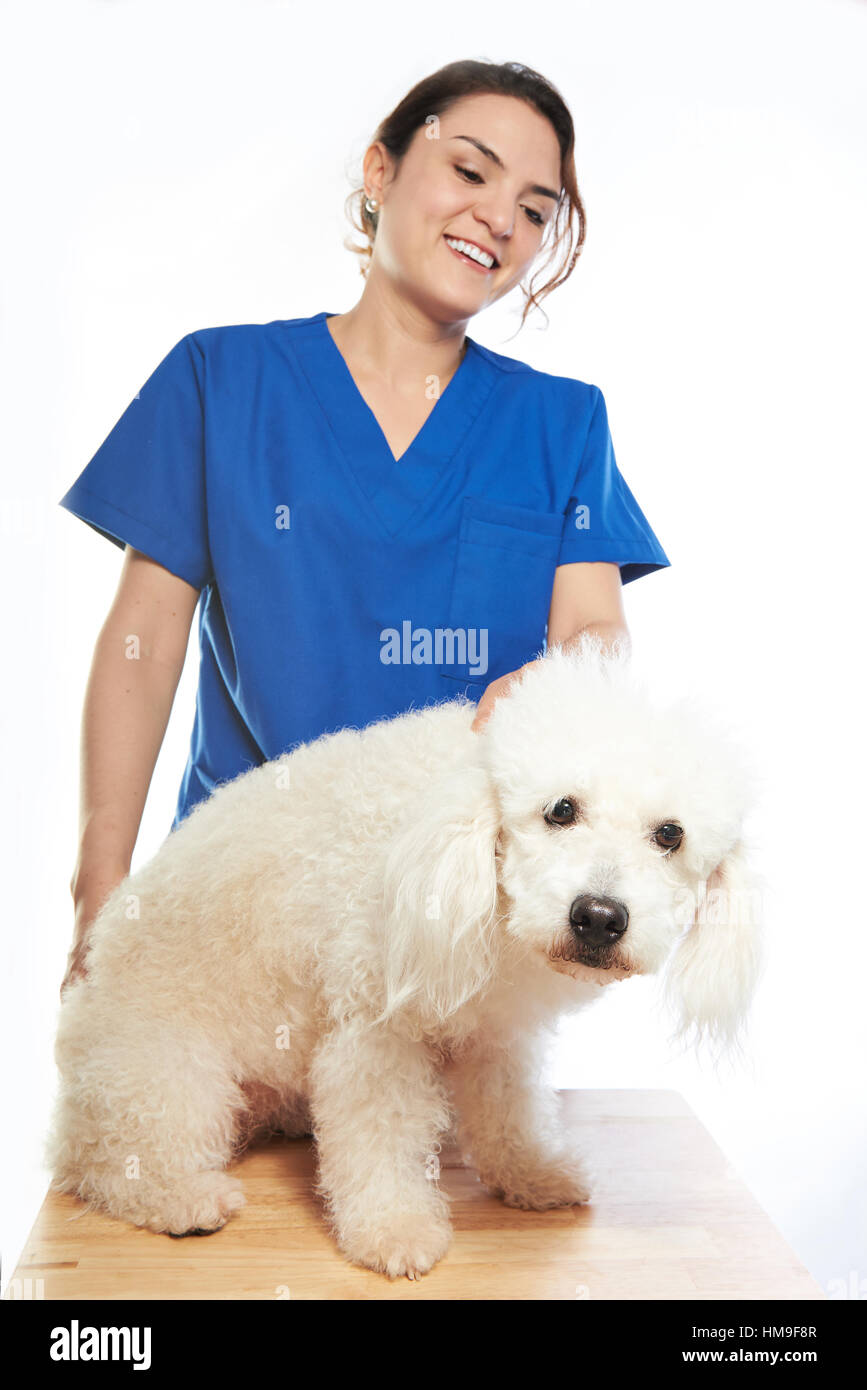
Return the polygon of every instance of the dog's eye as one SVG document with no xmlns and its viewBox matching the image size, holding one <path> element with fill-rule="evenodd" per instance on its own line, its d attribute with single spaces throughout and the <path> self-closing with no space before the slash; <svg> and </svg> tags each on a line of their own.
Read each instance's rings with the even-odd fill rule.
<svg viewBox="0 0 867 1390">
<path fill-rule="evenodd" d="M 678 847 L 684 835 L 683 828 L 675 823 L 665 823 L 654 833 L 654 840 L 659 846 L 665 849 L 672 849 Z"/>
<path fill-rule="evenodd" d="M 577 818 L 577 808 L 575 802 L 570 797 L 562 797 L 545 813 L 545 820 L 548 824 L 561 826 L 570 824 Z"/>
</svg>

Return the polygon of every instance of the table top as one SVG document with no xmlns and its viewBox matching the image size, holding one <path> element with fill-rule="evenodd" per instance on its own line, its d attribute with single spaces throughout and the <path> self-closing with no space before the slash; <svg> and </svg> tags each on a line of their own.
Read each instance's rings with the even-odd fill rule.
<svg viewBox="0 0 867 1390">
<path fill-rule="evenodd" d="M 172 1239 L 90 1211 L 73 1196 L 48 1192 L 6 1293 L 6 1298 L 227 1300 L 318 1299 L 530 1300 L 825 1299 L 825 1294 L 780 1235 L 681 1096 L 670 1090 L 588 1090 L 560 1092 L 567 1124 L 597 1177 L 590 1205 L 543 1212 L 515 1211 L 488 1194 L 452 1144 L 442 1146 L 440 1185 L 450 1195 L 454 1240 L 445 1258 L 421 1280 L 394 1279 L 350 1265 L 336 1248 L 313 1190 L 315 1151 L 311 1140 L 270 1139 L 250 1149 L 231 1166 L 244 1185 L 248 1204 L 221 1230 L 209 1236 Z"/>
</svg>

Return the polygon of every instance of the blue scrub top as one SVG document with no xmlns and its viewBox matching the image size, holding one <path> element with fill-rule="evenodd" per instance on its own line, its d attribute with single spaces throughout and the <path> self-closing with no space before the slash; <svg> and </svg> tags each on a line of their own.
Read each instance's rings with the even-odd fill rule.
<svg viewBox="0 0 867 1390">
<path fill-rule="evenodd" d="M 199 605 L 200 673 L 193 733 L 172 829 L 218 785 L 302 742 L 465 693 L 477 700 L 489 683 L 543 651 L 555 568 L 570 562 L 607 561 L 619 564 L 623 584 L 670 564 L 616 464 L 603 395 L 597 386 L 541 372 L 468 339 L 465 356 L 409 448 L 396 462 L 383 433 L 360 393 L 321 313 L 307 318 L 208 328 L 185 335 L 157 366 L 60 504 L 121 547 L 129 544 L 202 591 Z"/>
</svg>

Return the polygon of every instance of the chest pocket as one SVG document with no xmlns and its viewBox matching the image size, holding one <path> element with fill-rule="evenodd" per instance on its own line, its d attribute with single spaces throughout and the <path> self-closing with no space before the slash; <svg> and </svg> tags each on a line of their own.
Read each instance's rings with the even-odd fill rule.
<svg viewBox="0 0 867 1390">
<path fill-rule="evenodd" d="M 478 698 L 490 682 L 538 656 L 544 644 L 547 620 L 564 522 L 563 515 L 492 502 L 480 497 L 464 498 L 446 625 L 455 636 L 444 644 L 440 674 L 450 682 L 459 682 L 470 698 Z"/>
</svg>

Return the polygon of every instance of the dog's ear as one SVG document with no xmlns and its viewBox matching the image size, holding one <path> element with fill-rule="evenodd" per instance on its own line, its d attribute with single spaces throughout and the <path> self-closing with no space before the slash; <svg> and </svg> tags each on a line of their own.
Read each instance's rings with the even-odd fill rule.
<svg viewBox="0 0 867 1390">
<path fill-rule="evenodd" d="M 496 844 L 500 823 L 499 808 L 485 770 L 472 764 L 444 775 L 412 810 L 412 818 L 396 835 L 387 858 L 384 876 L 385 983 L 386 1001 L 382 1021 L 399 1013 L 433 1027 L 447 1019 L 480 990 L 491 977 L 496 962 L 497 878 Z"/>
<path fill-rule="evenodd" d="M 706 1040 L 724 1049 L 737 1043 L 759 973 L 761 961 L 761 914 L 760 910 L 761 880 L 750 864 L 744 841 L 739 839 L 706 880 L 706 893 L 699 899 L 691 925 L 680 940 L 667 970 L 664 994 L 680 1015 L 674 1041 L 693 1036 L 696 1043 Z"/>
</svg>

